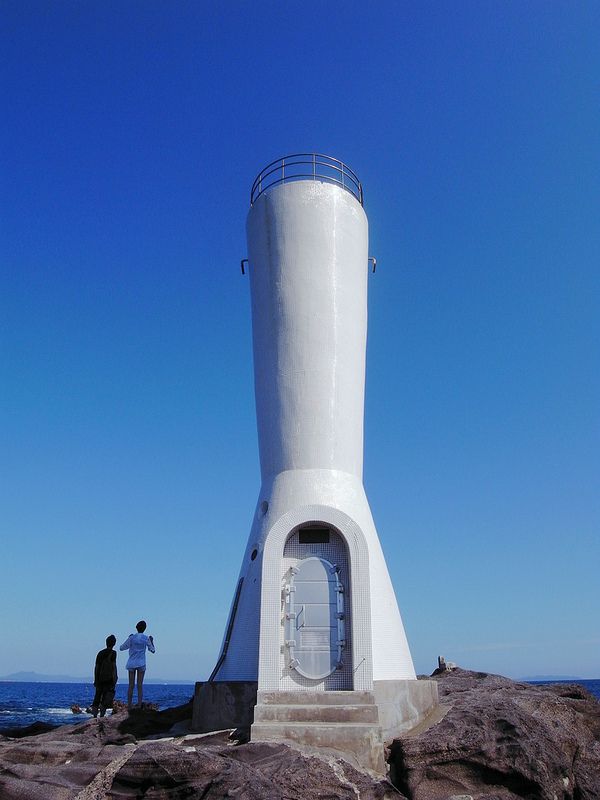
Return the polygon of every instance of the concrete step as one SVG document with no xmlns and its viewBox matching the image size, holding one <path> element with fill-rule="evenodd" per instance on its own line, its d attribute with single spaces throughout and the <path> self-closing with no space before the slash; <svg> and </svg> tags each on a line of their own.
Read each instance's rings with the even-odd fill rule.
<svg viewBox="0 0 600 800">
<path fill-rule="evenodd" d="M 375 705 L 375 694 L 371 691 L 265 691 L 258 691 L 257 702 L 260 705 L 332 705 L 342 706 Z"/>
<path fill-rule="evenodd" d="M 276 722 L 283 724 L 290 722 L 339 723 L 343 724 L 352 723 L 367 723 L 373 725 L 379 725 L 379 713 L 376 705 L 306 705 L 292 704 L 288 705 L 280 704 L 258 704 L 254 711 L 254 722 Z"/>
<path fill-rule="evenodd" d="M 337 751 L 345 758 L 379 774 L 385 774 L 385 767 L 383 741 L 381 727 L 375 724 L 355 722 L 254 722 L 251 729 L 251 741 L 280 741 L 293 743 L 309 749 L 315 748 L 319 750 Z"/>
<path fill-rule="evenodd" d="M 355 722 L 341 723 L 318 723 L 314 725 L 312 723 L 296 722 L 276 723 L 266 722 L 262 723 L 254 723 L 251 730 L 265 734 L 276 730 L 278 737 L 282 731 L 289 731 L 292 738 L 313 728 L 319 729 L 323 733 L 330 737 L 334 737 L 341 731 L 349 731 L 361 735 L 366 733 L 373 734 L 375 739 L 381 740 L 380 736 L 377 732 L 379 726 L 368 723 Z"/>
</svg>

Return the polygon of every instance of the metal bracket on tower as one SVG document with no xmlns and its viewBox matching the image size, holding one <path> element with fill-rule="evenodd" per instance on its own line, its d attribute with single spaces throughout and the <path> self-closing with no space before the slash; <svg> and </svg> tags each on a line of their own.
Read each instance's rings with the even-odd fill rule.
<svg viewBox="0 0 600 800">
<path fill-rule="evenodd" d="M 240 263 L 241 271 L 242 275 L 245 275 L 245 271 L 244 264 L 249 262 L 247 258 L 243 258 Z"/>
<path fill-rule="evenodd" d="M 375 257 L 369 257 L 367 261 L 372 262 L 372 272 L 375 273 L 377 264 L 377 261 Z"/>
</svg>

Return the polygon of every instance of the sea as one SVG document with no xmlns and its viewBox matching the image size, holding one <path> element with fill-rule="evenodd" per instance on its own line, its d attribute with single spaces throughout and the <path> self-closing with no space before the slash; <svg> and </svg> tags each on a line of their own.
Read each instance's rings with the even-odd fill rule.
<svg viewBox="0 0 600 800">
<path fill-rule="evenodd" d="M 92 716 L 85 712 L 73 713 L 71 706 L 78 705 L 83 710 L 90 706 L 94 696 L 94 686 L 90 683 L 67 683 L 0 681 L 0 732 L 6 733 L 5 728 L 24 727 L 38 721 L 56 725 L 77 723 L 88 719 Z M 163 684 L 145 683 L 143 689 L 143 701 L 156 704 L 160 710 L 185 704 L 194 696 L 194 684 Z M 127 693 L 127 682 L 117 684 L 116 698 L 126 703 Z M 134 703 L 137 695 L 137 688 L 134 693 Z"/>
<path fill-rule="evenodd" d="M 77 705 L 84 709 L 91 704 L 94 694 L 93 684 L 77 683 L 26 682 L 0 681 L 0 731 L 6 733 L 5 729 L 15 727 L 24 727 L 38 721 L 56 725 L 77 723 L 89 719 L 91 715 L 84 711 L 74 714 L 70 707 Z M 149 683 L 144 685 L 144 701 L 157 704 L 160 710 L 184 704 L 194 696 L 194 684 L 155 684 Z M 529 681 L 533 684 L 565 683 L 582 685 L 593 695 L 600 700 L 600 679 L 592 680 L 549 681 Z M 116 698 L 126 702 L 127 684 L 117 684 Z"/>
</svg>

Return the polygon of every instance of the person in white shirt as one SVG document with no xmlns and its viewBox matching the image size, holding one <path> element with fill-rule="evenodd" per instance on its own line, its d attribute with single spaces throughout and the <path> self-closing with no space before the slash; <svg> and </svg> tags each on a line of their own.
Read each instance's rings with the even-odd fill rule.
<svg viewBox="0 0 600 800">
<path fill-rule="evenodd" d="M 143 683 L 146 667 L 146 649 L 153 653 L 155 652 L 153 637 L 145 635 L 145 631 L 147 626 L 145 621 L 141 620 L 136 626 L 137 633 L 129 635 L 126 641 L 120 645 L 120 651 L 129 650 L 130 652 L 126 666 L 129 676 L 128 696 L 127 705 L 130 710 L 132 707 L 133 693 L 137 674 L 137 707 L 142 708 L 143 690 Z"/>
</svg>

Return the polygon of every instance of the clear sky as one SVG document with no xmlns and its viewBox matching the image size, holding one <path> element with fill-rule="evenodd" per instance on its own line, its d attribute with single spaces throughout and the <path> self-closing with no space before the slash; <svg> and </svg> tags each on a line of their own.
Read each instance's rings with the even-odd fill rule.
<svg viewBox="0 0 600 800">
<path fill-rule="evenodd" d="M 463 666 L 518 677 L 542 673 L 599 677 L 600 401 L 600 4 L 593 2 L 245 2 L 6 0 L 2 5 L 0 376 L 0 676 L 17 670 L 88 675 L 96 652 L 111 631 L 122 641 L 142 616 L 158 643 L 149 677 L 206 679 L 218 652 L 259 489 L 248 280 L 240 275 L 250 186 L 256 173 L 273 158 L 300 151 L 329 153 L 347 162 L 362 179 L 377 273 L 370 277 L 364 479 L 418 672 L 432 672 L 439 654 Z"/>
</svg>

